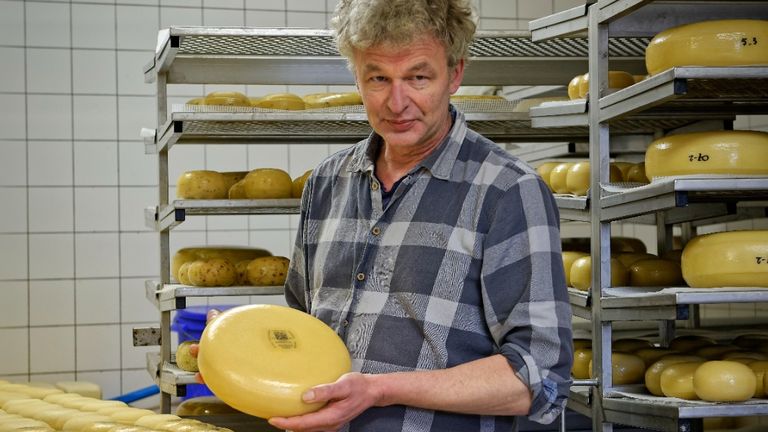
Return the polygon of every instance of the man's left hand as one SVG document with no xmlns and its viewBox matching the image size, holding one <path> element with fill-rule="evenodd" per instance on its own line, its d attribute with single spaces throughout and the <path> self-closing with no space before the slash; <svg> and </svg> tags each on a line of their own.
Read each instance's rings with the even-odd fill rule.
<svg viewBox="0 0 768 432">
<path fill-rule="evenodd" d="M 296 432 L 319 432 L 336 431 L 370 407 L 376 405 L 379 396 L 371 383 L 371 376 L 355 372 L 343 375 L 336 382 L 317 386 L 304 393 L 303 400 L 308 403 L 327 402 L 320 410 L 312 413 L 287 418 L 275 417 L 269 419 L 269 423 L 275 427 Z"/>
</svg>

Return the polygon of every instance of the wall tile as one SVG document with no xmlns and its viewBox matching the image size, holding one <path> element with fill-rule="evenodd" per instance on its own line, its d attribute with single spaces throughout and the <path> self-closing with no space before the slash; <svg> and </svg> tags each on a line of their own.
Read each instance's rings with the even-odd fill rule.
<svg viewBox="0 0 768 432">
<path fill-rule="evenodd" d="M 121 319 L 120 310 L 119 279 L 115 278 L 108 279 L 81 279 L 76 281 L 75 290 L 75 300 L 76 310 L 75 319 L 77 324 L 93 324 L 116 323 Z"/>
<path fill-rule="evenodd" d="M 290 163 L 290 168 L 289 172 L 292 178 L 297 178 L 308 170 L 314 169 L 318 164 L 330 155 L 326 145 L 299 145 L 292 145 L 288 147 L 288 155 Z"/>
<path fill-rule="evenodd" d="M 72 88 L 71 83 L 71 54 L 69 50 L 57 49 L 29 48 L 27 51 L 27 65 L 26 69 L 27 79 L 27 88 L 29 92 L 38 93 L 70 93 Z"/>
<path fill-rule="evenodd" d="M 247 171 L 247 147 L 241 144 L 236 145 L 208 145 L 206 151 L 206 165 L 207 169 L 224 172 L 231 171 Z"/>
<path fill-rule="evenodd" d="M 122 278 L 120 285 L 119 295 L 120 315 L 122 322 L 153 322 L 157 321 L 159 324 L 160 315 L 157 309 L 147 298 L 145 292 L 145 284 L 146 280 L 142 278 Z"/>
<path fill-rule="evenodd" d="M 287 5 L 286 9 L 289 11 L 305 11 L 326 12 L 326 6 L 323 1 L 311 0 L 287 0 Z"/>
<path fill-rule="evenodd" d="M 135 277 L 144 276 L 151 277 L 159 274 L 159 238 L 157 233 L 154 232 L 150 233 L 122 233 L 120 236 L 120 245 L 121 249 L 120 254 L 121 276 L 126 277 Z"/>
<path fill-rule="evenodd" d="M 74 280 L 58 280 L 54 281 L 30 281 L 29 288 L 30 326 L 74 325 L 74 315 L 75 311 L 74 296 Z"/>
<path fill-rule="evenodd" d="M 118 92 L 122 95 L 147 95 L 154 96 L 156 91 L 155 85 L 144 82 L 143 66 L 153 58 L 154 51 L 149 50 L 140 52 L 132 51 L 118 51 L 117 55 L 118 69 L 118 76 L 117 80 L 118 84 Z"/>
<path fill-rule="evenodd" d="M 18 187 L 0 187 L 0 202 L 4 203 L 0 208 L 0 232 L 9 233 L 26 233 L 28 227 L 27 222 L 27 192 L 26 188 Z"/>
<path fill-rule="evenodd" d="M 0 268 L 0 280 L 7 279 L 26 279 L 28 276 L 27 235 L 23 234 L 0 234 L 0 242 L 3 246 L 0 250 L 0 260 L 3 264 Z"/>
<path fill-rule="evenodd" d="M 162 6 L 160 9 L 160 28 L 163 29 L 173 26 L 198 26 L 202 25 L 202 9 L 198 8 L 182 7 L 168 7 Z"/>
<path fill-rule="evenodd" d="M 534 19 L 543 17 L 552 14 L 553 11 L 551 2 L 543 1 L 527 1 L 523 0 L 518 2 L 518 18 L 529 19 Z"/>
<path fill-rule="evenodd" d="M 517 0 L 482 0 L 481 4 L 480 13 L 481 18 L 490 18 L 494 19 L 509 18 L 517 18 Z"/>
<path fill-rule="evenodd" d="M 122 187 L 120 193 L 120 231 L 149 231 L 150 229 L 145 225 L 144 212 L 144 208 L 156 205 L 159 201 L 157 187 Z"/>
<path fill-rule="evenodd" d="M 78 4 L 72 4 L 72 20 L 73 24 L 72 33 L 72 42 L 74 47 L 81 48 L 115 48 L 115 33 L 116 11 L 115 6 L 111 5 L 100 5 Z"/>
<path fill-rule="evenodd" d="M 327 25 L 326 23 L 327 19 L 325 13 L 303 12 L 287 12 L 287 27 L 325 28 Z"/>
<path fill-rule="evenodd" d="M 242 246 L 248 246 L 249 238 L 247 228 L 240 231 L 220 231 L 210 230 L 208 233 L 208 237 L 209 243 L 213 245 Z"/>
<path fill-rule="evenodd" d="M 157 42 L 157 35 L 159 28 L 159 18 L 157 8 L 139 6 L 117 6 L 117 49 L 154 49 Z"/>
<path fill-rule="evenodd" d="M 0 140 L 0 152 L 3 156 L 0 160 L 0 186 L 24 186 L 28 183 L 26 179 L 27 167 L 26 142 L 22 141 L 4 140 Z"/>
<path fill-rule="evenodd" d="M 159 351 L 157 347 L 134 347 L 132 344 L 132 328 L 144 325 L 141 323 L 121 325 L 121 347 L 122 351 L 121 355 L 122 367 L 123 369 L 138 368 L 143 368 L 145 376 L 149 377 L 149 375 L 146 371 L 146 353 Z"/>
<path fill-rule="evenodd" d="M 27 138 L 26 129 L 27 118 L 26 109 L 25 95 L 7 94 L 0 94 L 0 139 L 23 139 Z"/>
<path fill-rule="evenodd" d="M 118 169 L 118 161 L 117 142 L 77 141 L 74 144 L 74 181 L 76 186 L 108 186 L 117 185 Z"/>
<path fill-rule="evenodd" d="M 0 375 L 20 374 L 29 372 L 29 349 L 28 328 L 22 328 L 20 329 L 0 329 L 0 346 L 4 346 L 3 360 L 0 364 Z"/>
<path fill-rule="evenodd" d="M 60 278 L 73 278 L 74 274 L 74 259 L 73 255 L 74 247 L 74 234 L 29 234 L 29 257 L 30 279 L 37 279 Z"/>
<path fill-rule="evenodd" d="M 71 108 L 72 98 L 68 95 L 30 95 L 27 97 L 29 121 L 29 139 L 71 139 L 72 135 L 72 113 Z"/>
<path fill-rule="evenodd" d="M 103 140 L 116 139 L 117 135 L 117 101 L 115 96 L 95 96 L 74 96 L 74 109 L 73 113 L 74 119 L 74 138 L 77 140 Z"/>
<path fill-rule="evenodd" d="M 156 6 L 160 5 L 159 4 L 159 0 L 117 0 L 118 4 L 135 5 Z"/>
<path fill-rule="evenodd" d="M 4 41 L 4 44 L 11 45 L 24 45 L 24 2 L 14 1 L 0 1 L 0 40 Z"/>
<path fill-rule="evenodd" d="M 585 4 L 584 0 L 554 0 L 554 12 L 558 12 L 575 7 L 580 6 Z"/>
<path fill-rule="evenodd" d="M 75 254 L 76 273 L 78 277 L 91 278 L 95 277 L 100 278 L 110 277 L 119 274 L 119 246 L 117 233 L 76 233 Z"/>
<path fill-rule="evenodd" d="M 171 148 L 169 155 L 169 185 L 175 185 L 178 179 L 183 173 L 188 171 L 206 169 L 207 146 L 193 145 L 181 145 Z"/>
<path fill-rule="evenodd" d="M 147 373 L 145 360 L 143 367 L 139 366 L 134 370 L 124 370 L 122 373 L 122 393 L 124 394 L 150 386 L 154 384 L 151 376 Z M 143 406 L 155 407 L 159 406 L 158 395 L 138 401 L 131 405 L 139 407 L 141 403 L 147 404 Z"/>
<path fill-rule="evenodd" d="M 210 216 L 208 217 L 207 226 L 210 231 L 238 230 L 248 230 L 248 220 L 249 216 Z M 247 245 L 247 235 L 240 241 L 245 245 Z"/>
<path fill-rule="evenodd" d="M 264 144 L 262 145 L 252 145 L 248 146 L 248 155 L 249 169 L 262 168 L 273 168 L 288 167 L 288 151 L 285 145 L 278 145 Z"/>
<path fill-rule="evenodd" d="M 47 186 L 72 185 L 73 180 L 72 155 L 72 143 L 67 141 L 30 141 L 28 145 L 29 149 L 29 184 L 32 186 Z"/>
<path fill-rule="evenodd" d="M 286 13 L 282 11 L 247 10 L 245 14 L 245 25 L 252 27 L 272 27 L 285 26 L 287 20 Z"/>
<path fill-rule="evenodd" d="M 0 92 L 25 92 L 25 73 L 24 48 L 0 47 L 0 56 L 3 60 L 0 64 L 0 74 L 3 78 L 0 82 Z M 0 40 L 3 40 L 1 35 Z"/>
<path fill-rule="evenodd" d="M 152 128 L 156 126 L 156 106 L 154 97 L 148 96 L 122 96 L 118 98 L 119 120 L 119 139 L 124 140 L 141 140 L 140 133 L 142 128 Z"/>
<path fill-rule="evenodd" d="M 75 333 L 73 325 L 65 327 L 52 327 L 30 328 L 30 362 L 31 368 L 30 372 L 34 373 L 74 371 L 75 363 Z"/>
<path fill-rule="evenodd" d="M 250 229 L 264 230 L 275 229 L 289 229 L 289 219 L 281 215 L 254 215 L 249 217 Z"/>
<path fill-rule="evenodd" d="M 203 9 L 203 25 L 208 26 L 244 26 L 244 14 L 242 10 L 211 9 Z"/>
<path fill-rule="evenodd" d="M 204 9 L 212 9 L 216 8 L 227 9 L 237 9 L 241 10 L 244 9 L 244 0 L 204 0 L 202 5 Z"/>
<path fill-rule="evenodd" d="M 0 302 L 0 328 L 5 327 L 28 326 L 28 309 L 29 311 L 28 285 L 28 281 L 0 281 L 0 298 L 2 298 L 2 302 Z"/>
<path fill-rule="evenodd" d="M 245 0 L 245 5 L 246 9 L 274 10 L 282 11 L 286 10 L 286 0 Z"/>
<path fill-rule="evenodd" d="M 47 232 L 61 232 L 72 231 L 74 225 L 73 206 L 73 189 L 69 187 L 48 188 L 48 187 L 29 188 L 29 230 L 36 233 Z"/>
<path fill-rule="evenodd" d="M 117 79 L 116 56 L 114 51 L 98 50 L 90 50 L 76 49 L 72 51 L 73 77 L 73 90 L 75 93 L 94 94 L 114 94 L 117 88 L 116 81 Z"/>
<path fill-rule="evenodd" d="M 200 8 L 202 4 L 202 0 L 160 0 L 160 6 L 180 6 L 192 8 Z"/>
<path fill-rule="evenodd" d="M 26 7 L 26 45 L 31 46 L 64 47 L 70 47 L 70 4 L 56 4 L 48 2 L 38 2 L 28 1 L 24 3 Z"/>
<path fill-rule="evenodd" d="M 290 257 L 290 253 L 293 248 L 293 243 L 294 239 L 290 237 L 290 235 L 287 230 L 272 230 L 268 231 L 250 231 L 250 246 L 262 248 L 269 250 L 273 255 Z"/>
<path fill-rule="evenodd" d="M 101 370 L 118 368 L 120 364 L 120 327 L 117 325 L 93 325 L 78 327 L 76 333 L 77 338 L 76 363 L 77 370 Z"/>
<path fill-rule="evenodd" d="M 142 142 L 119 142 L 120 185 L 128 186 L 140 186 L 144 185 L 151 186 L 156 186 L 158 183 L 157 155 L 148 155 L 144 153 L 144 147 Z"/>
</svg>

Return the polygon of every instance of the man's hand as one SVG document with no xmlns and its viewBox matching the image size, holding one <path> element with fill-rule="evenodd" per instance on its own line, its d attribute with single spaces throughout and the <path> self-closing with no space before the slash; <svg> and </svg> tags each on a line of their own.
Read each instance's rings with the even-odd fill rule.
<svg viewBox="0 0 768 432">
<path fill-rule="evenodd" d="M 216 309 L 212 309 L 207 312 L 206 317 L 206 325 L 213 321 L 213 320 L 222 312 Z M 199 344 L 192 344 L 190 347 L 190 353 L 193 357 L 197 358 L 199 351 Z M 195 372 L 195 381 L 201 384 L 205 384 L 202 376 L 199 372 Z"/>
<path fill-rule="evenodd" d="M 374 385 L 373 376 L 352 372 L 341 376 L 335 383 L 316 386 L 308 391 L 303 396 L 303 400 L 308 403 L 327 402 L 325 406 L 316 412 L 288 418 L 274 417 L 269 419 L 270 424 L 278 428 L 290 430 L 296 432 L 319 432 L 336 431 L 367 409 L 379 403 L 380 394 Z"/>
</svg>

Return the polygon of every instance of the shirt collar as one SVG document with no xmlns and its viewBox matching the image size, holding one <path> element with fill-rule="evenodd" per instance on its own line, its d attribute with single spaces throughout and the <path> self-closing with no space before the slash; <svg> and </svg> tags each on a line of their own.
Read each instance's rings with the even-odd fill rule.
<svg viewBox="0 0 768 432">
<path fill-rule="evenodd" d="M 414 170 L 423 167 L 430 171 L 435 178 L 448 179 L 467 131 L 467 126 L 464 114 L 453 106 L 449 104 L 449 110 L 453 119 L 453 124 L 448 134 L 442 143 L 430 154 L 416 166 Z M 382 137 L 373 131 L 367 139 L 361 142 L 354 150 L 351 163 L 348 169 L 351 172 L 358 172 L 373 171 L 374 161 L 379 148 L 382 144 Z"/>
</svg>

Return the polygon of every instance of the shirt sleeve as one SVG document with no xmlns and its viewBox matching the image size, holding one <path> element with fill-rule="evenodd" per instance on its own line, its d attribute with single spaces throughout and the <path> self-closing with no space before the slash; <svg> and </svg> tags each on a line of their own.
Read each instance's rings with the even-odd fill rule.
<svg viewBox="0 0 768 432">
<path fill-rule="evenodd" d="M 310 311 L 310 298 L 308 281 L 306 229 L 307 225 L 307 218 L 313 181 L 312 175 L 310 176 L 305 184 L 300 205 L 300 214 L 299 223 L 294 246 L 285 283 L 285 298 L 288 305 L 293 308 L 309 313 Z"/>
<path fill-rule="evenodd" d="M 540 423 L 549 423 L 556 419 L 565 407 L 571 382 L 572 348 L 571 312 L 565 284 L 559 229 L 559 214 L 553 197 L 541 179 L 533 174 L 524 174 L 514 185 L 504 192 L 495 209 L 490 215 L 490 226 L 484 244 L 482 271 L 482 287 L 486 320 L 501 354 L 507 358 L 517 375 L 531 389 L 532 405 L 528 416 L 530 420 Z"/>
</svg>

